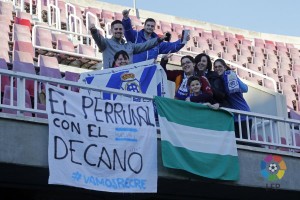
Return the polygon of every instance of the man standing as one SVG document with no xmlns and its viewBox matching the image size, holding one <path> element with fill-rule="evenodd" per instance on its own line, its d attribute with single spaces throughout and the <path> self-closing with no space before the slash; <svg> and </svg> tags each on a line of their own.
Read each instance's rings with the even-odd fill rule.
<svg viewBox="0 0 300 200">
<path fill-rule="evenodd" d="M 142 52 L 150 49 L 154 47 L 160 43 L 164 40 L 164 37 L 160 38 L 154 38 L 144 43 L 134 44 L 136 43 L 128 42 L 126 43 L 124 39 L 123 38 L 124 34 L 124 30 L 122 22 L 120 20 L 116 20 L 112 22 L 111 27 L 112 37 L 109 39 L 102 36 L 97 29 L 93 23 L 90 28 L 90 29 L 92 36 L 103 55 L 103 65 L 104 69 L 112 67 L 112 64 L 114 60 L 114 56 L 117 51 L 123 50 L 127 52 L 129 56 L 129 62 L 132 63 L 132 60 L 133 54 L 141 53 Z"/>
<path fill-rule="evenodd" d="M 122 12 L 123 16 L 123 20 L 122 20 L 125 30 L 125 34 L 126 40 L 136 44 L 145 42 L 154 38 L 158 38 L 158 35 L 154 32 L 156 23 L 154 19 L 150 18 L 146 19 L 145 23 L 144 24 L 144 29 L 140 31 L 136 31 L 132 29 L 131 21 L 129 17 L 128 17 L 130 9 L 129 10 L 125 10 Z M 173 42 L 161 42 L 160 44 L 153 48 L 147 51 L 137 54 L 133 56 L 133 63 L 139 62 L 151 59 L 156 59 L 159 54 L 162 54 L 173 53 L 178 51 L 185 45 L 181 43 L 181 39 L 177 40 L 179 41 Z M 189 35 L 187 39 L 188 41 L 189 39 Z"/>
</svg>

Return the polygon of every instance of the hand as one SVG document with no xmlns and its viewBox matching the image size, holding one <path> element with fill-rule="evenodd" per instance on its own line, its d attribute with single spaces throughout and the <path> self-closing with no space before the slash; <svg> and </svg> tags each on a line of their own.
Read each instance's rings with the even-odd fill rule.
<svg viewBox="0 0 300 200">
<path fill-rule="evenodd" d="M 91 24 L 89 29 L 92 34 L 96 33 L 97 31 L 97 27 L 96 29 L 95 24 Z"/>
<path fill-rule="evenodd" d="M 206 105 L 210 108 L 215 110 L 219 109 L 220 106 L 219 103 L 212 104 L 208 103 L 203 103 L 203 105 Z"/>
<path fill-rule="evenodd" d="M 168 53 L 168 54 L 163 55 L 162 58 L 162 59 L 167 60 L 173 56 L 173 53 L 172 55 L 170 50 Z"/>
<path fill-rule="evenodd" d="M 189 41 L 190 39 L 190 34 L 188 34 L 186 40 Z"/>
<path fill-rule="evenodd" d="M 122 11 L 122 14 L 124 19 L 128 19 L 129 17 L 129 13 L 131 9 L 126 10 L 126 9 Z"/>
<path fill-rule="evenodd" d="M 190 102 L 190 97 L 188 97 L 184 100 Z"/>
</svg>

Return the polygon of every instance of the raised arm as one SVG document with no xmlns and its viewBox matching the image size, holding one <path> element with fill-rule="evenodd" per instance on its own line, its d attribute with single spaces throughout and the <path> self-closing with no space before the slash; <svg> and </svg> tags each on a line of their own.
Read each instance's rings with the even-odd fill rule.
<svg viewBox="0 0 300 200">
<path fill-rule="evenodd" d="M 184 45 L 185 44 L 181 44 L 181 40 L 179 40 L 175 42 L 164 42 L 160 43 L 159 48 L 159 54 L 165 54 L 170 52 L 173 53 L 178 52 Z"/>
<path fill-rule="evenodd" d="M 91 31 L 92 36 L 101 52 L 105 50 L 106 46 L 105 39 L 100 33 L 98 29 L 97 31 L 97 29 L 93 23 L 90 28 L 90 33 Z"/>
<path fill-rule="evenodd" d="M 138 32 L 132 29 L 132 26 L 131 21 L 129 17 L 129 15 L 130 9 L 128 10 L 123 10 L 122 15 L 123 13 L 123 17 L 122 21 L 124 28 L 125 32 L 124 30 L 124 35 L 127 41 L 129 41 L 133 43 L 135 43 L 137 36 Z"/>
<path fill-rule="evenodd" d="M 168 70 L 167 67 L 168 59 L 173 55 L 170 53 L 167 54 L 162 56 L 164 57 L 161 58 L 160 64 L 166 73 L 167 75 L 167 79 L 171 81 L 175 82 L 176 78 L 176 77 L 182 73 L 182 70 Z"/>
<path fill-rule="evenodd" d="M 145 42 L 136 44 L 133 44 L 133 48 L 134 48 L 133 54 L 137 54 L 147 50 L 151 49 L 159 44 L 163 41 L 166 36 L 165 34 L 164 36 L 150 39 Z"/>
<path fill-rule="evenodd" d="M 160 54 L 164 54 L 169 53 L 169 52 L 174 53 L 180 50 L 184 45 L 184 43 L 183 45 L 181 39 L 177 40 L 179 41 L 173 42 L 162 42 L 159 46 L 159 52 Z M 190 40 L 190 36 L 188 35 L 187 37 L 187 41 L 189 41 Z"/>
</svg>

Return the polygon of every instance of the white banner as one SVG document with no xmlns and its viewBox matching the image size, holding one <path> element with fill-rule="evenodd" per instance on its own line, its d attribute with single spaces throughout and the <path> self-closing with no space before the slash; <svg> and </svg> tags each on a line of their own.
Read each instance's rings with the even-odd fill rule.
<svg viewBox="0 0 300 200">
<path fill-rule="evenodd" d="M 48 157 L 50 174 L 49 179 L 49 184 L 56 184 L 72 186 L 101 191 L 120 192 L 153 193 L 157 191 L 157 137 L 155 125 L 154 112 L 152 102 L 124 102 L 104 100 L 94 96 L 89 96 L 55 87 L 48 84 L 46 89 L 47 105 L 47 109 L 49 124 L 49 140 Z"/>
<path fill-rule="evenodd" d="M 111 88 L 134 92 L 138 93 L 142 93 L 154 96 L 158 96 L 171 97 L 171 94 L 168 85 L 167 77 L 165 72 L 161 66 L 157 64 L 142 65 L 146 63 L 143 62 L 130 65 L 114 68 L 112 68 L 83 73 L 81 74 L 79 82 L 96 86 Z M 102 93 L 100 97 L 106 100 L 124 100 L 124 97 L 120 97 L 120 95 L 111 95 L 108 93 Z M 134 98 L 134 101 L 140 101 L 140 98 Z M 93 91 L 94 95 L 97 94 Z"/>
</svg>

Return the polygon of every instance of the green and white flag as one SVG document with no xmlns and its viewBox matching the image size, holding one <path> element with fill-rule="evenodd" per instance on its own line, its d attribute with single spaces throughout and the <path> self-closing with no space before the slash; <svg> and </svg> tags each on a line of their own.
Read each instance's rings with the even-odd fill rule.
<svg viewBox="0 0 300 200">
<path fill-rule="evenodd" d="M 213 179 L 230 180 L 239 180 L 239 167 L 237 151 L 235 139 L 234 126 L 234 119 L 232 113 L 222 110 L 212 110 L 205 105 L 159 97 L 155 97 L 155 103 L 158 111 L 161 134 L 162 153 L 163 165 L 166 167 L 185 170 L 194 174 Z"/>
</svg>

